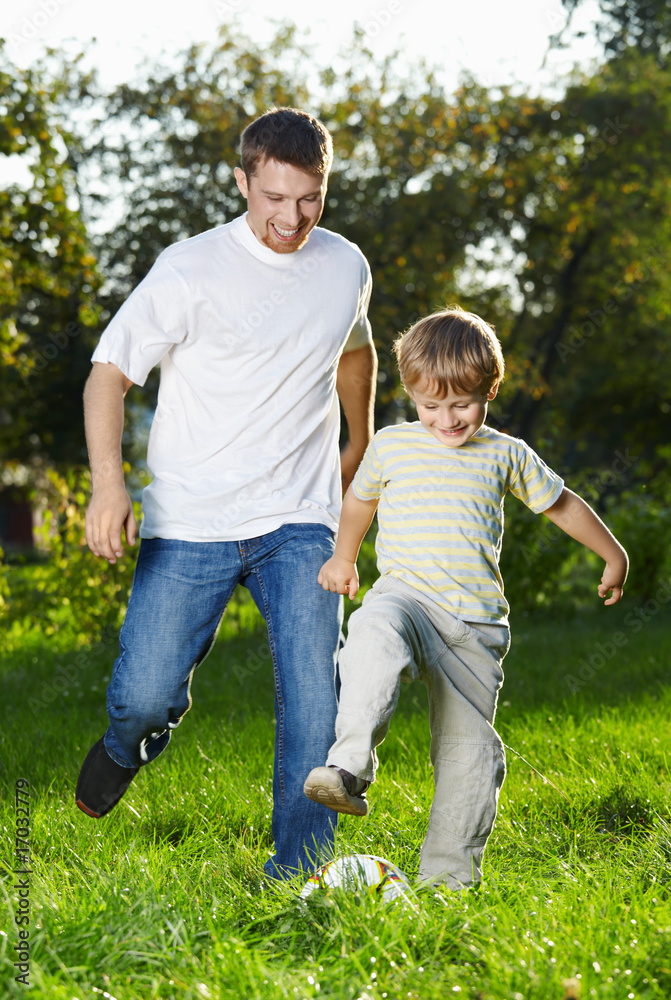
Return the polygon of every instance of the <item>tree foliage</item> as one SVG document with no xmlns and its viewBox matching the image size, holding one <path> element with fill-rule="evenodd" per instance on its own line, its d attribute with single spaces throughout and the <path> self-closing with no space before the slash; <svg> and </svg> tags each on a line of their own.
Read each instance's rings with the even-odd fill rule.
<svg viewBox="0 0 671 1000">
<path fill-rule="evenodd" d="M 389 347 L 395 335 L 416 317 L 457 299 L 496 321 L 509 358 L 509 375 L 500 400 L 500 425 L 542 447 L 553 462 L 568 470 L 613 464 L 619 448 L 650 454 L 666 439 L 662 419 L 668 405 L 669 364 L 665 330 L 668 320 L 669 191 L 664 166 L 670 155 L 669 74 L 652 56 L 630 49 L 606 62 L 592 78 L 571 80 L 560 100 L 487 89 L 468 79 L 454 95 L 447 95 L 424 66 L 404 75 L 393 56 L 379 64 L 357 37 L 344 72 L 322 71 L 317 100 L 295 73 L 300 47 L 292 31 L 279 33 L 269 54 L 225 31 L 216 47 L 191 47 L 180 71 L 153 68 L 143 88 L 123 86 L 110 96 L 105 115 L 119 125 L 88 150 L 104 177 L 121 179 L 126 211 L 118 226 L 100 241 L 100 260 L 109 279 L 106 306 L 111 313 L 167 243 L 229 220 L 244 208 L 232 178 L 239 134 L 246 123 L 272 104 L 301 104 L 318 114 L 335 133 L 337 153 L 323 222 L 359 244 L 371 262 L 375 282 L 371 316 L 381 354 L 380 420 L 405 412 Z"/>
<path fill-rule="evenodd" d="M 377 61 L 357 33 L 343 64 L 316 71 L 294 29 L 284 26 L 267 49 L 225 28 L 215 44 L 191 46 L 176 63 L 149 66 L 141 82 L 104 94 L 74 61 L 21 73 L 6 71 L 2 152 L 31 152 L 35 185 L 28 193 L 14 189 L 2 195 L 3 298 L 4 399 L 13 402 L 0 439 L 4 456 L 15 458 L 38 451 L 53 459 L 78 456 L 71 425 L 80 426 L 79 397 L 92 340 L 166 245 L 232 219 L 245 208 L 233 180 L 240 133 L 247 123 L 271 105 L 298 105 L 318 115 L 334 132 L 336 153 L 323 223 L 360 245 L 370 262 L 375 282 L 370 314 L 381 358 L 378 425 L 410 414 L 390 350 L 395 335 L 418 317 L 455 300 L 495 322 L 507 356 L 507 377 L 490 418 L 502 428 L 527 439 L 599 508 L 620 494 L 646 490 L 659 505 L 666 495 L 669 398 L 670 226 L 671 74 L 664 58 L 670 35 L 665 6 L 655 0 L 600 0 L 605 62 L 589 74 L 575 73 L 552 98 L 505 88 L 489 89 L 466 77 L 455 93 L 447 93 L 427 66 L 407 67 L 400 55 Z M 83 334 L 33 378 L 50 339 L 74 319 Z M 563 0 L 569 13 L 581 1 Z"/>
<path fill-rule="evenodd" d="M 671 8 L 666 0 L 598 0 L 601 17 L 595 26 L 597 38 L 601 42 L 608 57 L 622 55 L 627 49 L 636 48 L 640 53 L 653 55 L 660 66 L 664 65 L 671 50 Z M 562 4 L 568 12 L 568 22 L 562 34 L 567 34 L 571 27 L 572 15 L 584 0 L 562 0 Z"/>
<path fill-rule="evenodd" d="M 500 109 L 505 121 L 513 123 L 502 137 L 498 133 L 502 117 L 492 120 L 491 105 L 477 105 L 481 123 L 470 149 L 479 147 L 491 198 L 486 233 L 514 250 L 518 304 L 502 318 L 501 331 L 512 372 L 501 401 L 508 428 L 549 451 L 553 461 L 567 468 L 611 465 L 618 450 L 651 451 L 667 439 L 663 418 L 669 409 L 669 267 L 671 245 L 669 185 L 663 168 L 671 153 L 670 103 L 657 95 L 667 92 L 668 75 L 651 60 L 629 55 L 605 65 L 593 79 L 573 82 L 560 102 L 525 101 L 510 109 L 510 100 Z"/>
<path fill-rule="evenodd" d="M 0 453 L 7 459 L 27 461 L 34 455 L 47 455 L 61 463 L 85 460 L 81 422 L 81 391 L 87 367 L 86 331 L 96 323 L 97 314 L 95 295 L 99 283 L 95 260 L 79 208 L 76 175 L 68 155 L 76 140 L 63 121 L 64 110 L 80 97 L 88 82 L 75 64 L 60 64 L 56 73 L 44 64 L 22 71 L 11 65 L 0 45 L 0 155 L 20 157 L 29 167 L 33 182 L 27 189 L 15 183 L 0 193 Z"/>
</svg>

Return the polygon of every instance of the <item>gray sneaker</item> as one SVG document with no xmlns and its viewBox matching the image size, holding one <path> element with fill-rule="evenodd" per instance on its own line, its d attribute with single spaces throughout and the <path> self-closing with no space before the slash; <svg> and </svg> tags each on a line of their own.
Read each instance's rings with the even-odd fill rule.
<svg viewBox="0 0 671 1000">
<path fill-rule="evenodd" d="M 324 805 L 337 812 L 361 816 L 367 815 L 368 810 L 368 804 L 365 798 L 365 793 L 371 782 L 358 778 L 344 769 L 331 766 L 314 768 L 309 774 L 304 785 L 304 794 L 313 801 Z"/>
</svg>

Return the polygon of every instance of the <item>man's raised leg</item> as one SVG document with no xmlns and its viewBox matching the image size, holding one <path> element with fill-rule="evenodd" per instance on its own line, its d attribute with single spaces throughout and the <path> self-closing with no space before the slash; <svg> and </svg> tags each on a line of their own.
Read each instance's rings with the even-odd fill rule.
<svg viewBox="0 0 671 1000">
<path fill-rule="evenodd" d="M 92 747 L 81 769 L 75 796 L 78 807 L 96 819 L 106 814 L 121 798 L 141 766 L 156 758 L 169 743 L 171 733 L 191 706 L 190 688 L 193 671 L 210 651 L 227 602 L 240 575 L 241 565 L 237 542 L 196 543 L 161 539 L 146 539 L 142 541 L 127 612 L 120 636 L 120 654 L 115 663 L 107 694 L 109 726 L 103 738 Z"/>
</svg>

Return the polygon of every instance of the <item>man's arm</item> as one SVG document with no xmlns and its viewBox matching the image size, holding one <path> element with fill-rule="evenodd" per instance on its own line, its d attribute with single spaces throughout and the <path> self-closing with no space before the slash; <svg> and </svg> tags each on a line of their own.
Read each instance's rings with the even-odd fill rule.
<svg viewBox="0 0 671 1000">
<path fill-rule="evenodd" d="M 133 383 L 112 363 L 95 363 L 84 390 L 84 408 L 86 437 L 92 476 L 92 496 L 86 515 L 86 540 L 93 554 L 106 558 L 111 565 L 122 555 L 121 532 L 123 525 L 128 545 L 134 545 L 137 531 L 131 500 L 125 488 L 122 464 L 121 445 L 124 420 L 124 396 Z"/>
<path fill-rule="evenodd" d="M 566 533 L 593 551 L 603 559 L 606 564 L 598 590 L 599 597 L 604 598 L 612 589 L 612 596 L 604 602 L 608 605 L 615 604 L 621 599 L 629 565 L 627 553 L 617 540 L 588 504 L 581 497 L 564 487 L 558 501 L 542 513 Z"/>
<path fill-rule="evenodd" d="M 360 586 L 356 566 L 356 561 L 362 541 L 371 523 L 380 499 L 366 500 L 358 499 L 350 486 L 344 498 L 334 554 L 322 567 L 318 576 L 318 583 L 326 590 L 337 593 L 349 593 L 350 599 L 355 596 Z"/>
<path fill-rule="evenodd" d="M 347 490 L 363 457 L 364 453 L 374 434 L 374 406 L 377 370 L 377 357 L 374 346 L 370 343 L 363 347 L 342 354 L 338 367 L 336 386 L 348 427 L 349 439 L 341 454 L 341 465 L 343 493 Z"/>
</svg>

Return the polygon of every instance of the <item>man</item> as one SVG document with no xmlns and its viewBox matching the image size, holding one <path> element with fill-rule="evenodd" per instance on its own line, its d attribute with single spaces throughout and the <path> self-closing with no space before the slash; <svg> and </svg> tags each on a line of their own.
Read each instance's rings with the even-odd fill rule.
<svg viewBox="0 0 671 1000">
<path fill-rule="evenodd" d="M 376 361 L 367 314 L 371 283 L 368 265 L 358 249 L 338 235 L 316 227 L 322 213 L 332 155 L 331 136 L 320 122 L 302 111 L 286 108 L 269 111 L 244 130 L 236 182 L 249 207 L 245 216 L 168 248 L 104 331 L 84 393 L 86 429 L 94 489 L 87 515 L 87 541 L 92 551 L 112 563 L 121 556 L 121 527 L 132 545 L 137 531 L 122 472 L 123 397 L 132 384 L 143 384 L 153 365 L 161 363 L 159 398 L 149 440 L 148 465 L 155 478 L 144 492 L 140 553 L 107 699 L 110 726 L 85 759 L 76 790 L 77 805 L 97 819 L 117 803 L 141 766 L 158 757 L 191 704 L 191 677 L 213 644 L 226 603 L 237 583 L 247 586 L 266 620 L 275 676 L 276 733 L 272 825 L 276 853 L 265 865 L 266 874 L 282 879 L 312 867 L 320 851 L 328 854 L 334 838 L 333 812 L 303 797 L 303 775 L 322 760 L 333 739 L 335 711 L 334 672 L 342 618 L 341 597 L 323 591 L 317 581 L 319 567 L 332 554 L 342 488 L 349 484 L 373 432 L 373 402 Z M 338 392 L 348 426 L 349 440 L 338 463 Z"/>
</svg>

